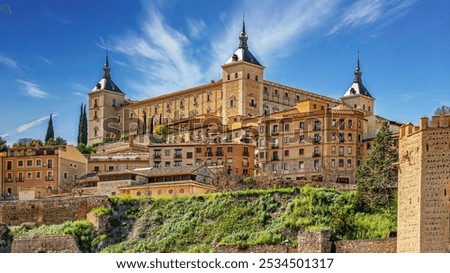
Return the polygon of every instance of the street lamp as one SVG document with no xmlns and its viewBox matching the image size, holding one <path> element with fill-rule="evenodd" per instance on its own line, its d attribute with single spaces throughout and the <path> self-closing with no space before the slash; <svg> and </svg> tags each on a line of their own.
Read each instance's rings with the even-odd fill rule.
<svg viewBox="0 0 450 273">
<path fill-rule="evenodd" d="M 286 247 L 286 253 L 289 253 L 289 249 L 291 245 L 291 241 L 288 239 L 287 239 L 283 242 Z"/>
</svg>

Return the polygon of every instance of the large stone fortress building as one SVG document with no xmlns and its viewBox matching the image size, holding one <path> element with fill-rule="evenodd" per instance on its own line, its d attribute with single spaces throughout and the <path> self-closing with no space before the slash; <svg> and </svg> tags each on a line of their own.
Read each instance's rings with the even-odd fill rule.
<svg viewBox="0 0 450 273">
<path fill-rule="evenodd" d="M 450 252 L 450 246 L 450 125 L 450 116 L 433 116 L 431 122 L 427 117 L 421 118 L 419 128 L 410 124 L 401 127 L 399 153 L 398 215 L 398 252 Z"/>
<path fill-rule="evenodd" d="M 359 60 L 359 55 L 353 82 L 342 98 L 337 99 L 266 80 L 264 76 L 264 67 L 249 50 L 247 33 L 243 22 L 238 48 L 222 66 L 222 79 L 202 85 L 139 101 L 132 101 L 126 98 L 124 92 L 112 81 L 108 55 L 104 66 L 102 78 L 89 93 L 89 144 L 114 142 L 124 137 L 137 136 L 135 142 L 152 146 L 155 142 L 151 136 L 157 126 L 163 125 L 168 128 L 167 144 L 177 145 L 181 143 L 239 143 L 254 144 L 256 161 L 249 164 L 256 167 L 255 173 L 267 173 L 278 176 L 288 174 L 288 179 L 304 180 L 315 179 L 320 181 L 327 177 L 331 180 L 350 183 L 354 182 L 354 174 L 362 156 L 363 140 L 374 136 L 369 123 L 376 123 L 374 112 L 374 99 L 362 82 Z M 225 158 L 218 158 L 216 163 L 214 158 L 206 158 L 208 164 L 216 165 L 228 160 Z M 254 170 L 244 169 L 232 173 L 236 175 L 252 174 Z M 160 166 L 161 162 L 149 162 L 156 167 Z"/>
</svg>

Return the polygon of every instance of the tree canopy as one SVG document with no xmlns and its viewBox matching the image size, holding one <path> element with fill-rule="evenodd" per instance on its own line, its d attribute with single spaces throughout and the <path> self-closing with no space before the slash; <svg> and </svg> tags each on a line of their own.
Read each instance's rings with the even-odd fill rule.
<svg viewBox="0 0 450 273">
<path fill-rule="evenodd" d="M 435 110 L 434 114 L 437 116 L 439 116 L 450 115 L 450 107 L 448 106 L 443 105 L 439 107 Z"/>
<path fill-rule="evenodd" d="M 369 209 L 372 209 L 379 206 L 387 205 L 393 196 L 393 190 L 397 184 L 397 166 L 394 164 L 397 160 L 397 155 L 395 151 L 392 135 L 387 122 L 384 122 L 372 143 L 369 155 L 364 159 L 362 163 L 357 169 L 356 177 L 358 196 L 363 206 Z"/>
</svg>

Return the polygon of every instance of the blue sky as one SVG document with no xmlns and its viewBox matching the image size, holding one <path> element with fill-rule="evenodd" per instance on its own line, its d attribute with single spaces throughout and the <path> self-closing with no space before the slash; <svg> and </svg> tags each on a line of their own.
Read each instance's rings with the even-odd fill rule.
<svg viewBox="0 0 450 273">
<path fill-rule="evenodd" d="M 377 114 L 397 121 L 417 123 L 422 115 L 430 116 L 439 105 L 450 105 L 450 1 L 426 0 L 311 0 L 285 1 L 268 0 L 228 1 L 216 0 L 188 1 L 183 0 L 139 1 L 100 0 L 96 1 L 38 1 L 0 0 L 0 4 L 7 3 L 12 11 L 0 11 L 0 90 L 2 99 L 0 133 L 11 144 L 22 137 L 44 138 L 50 113 L 54 115 L 55 134 L 75 143 L 76 139 L 80 104 L 86 102 L 87 93 L 101 77 L 106 47 L 109 51 L 113 80 L 131 99 L 142 99 L 220 79 L 221 67 L 237 47 L 244 12 L 250 50 L 266 68 L 265 79 L 338 98 L 343 95 L 352 82 L 356 59 L 356 51 L 360 51 L 364 83 L 376 100 L 375 109 Z"/>
</svg>

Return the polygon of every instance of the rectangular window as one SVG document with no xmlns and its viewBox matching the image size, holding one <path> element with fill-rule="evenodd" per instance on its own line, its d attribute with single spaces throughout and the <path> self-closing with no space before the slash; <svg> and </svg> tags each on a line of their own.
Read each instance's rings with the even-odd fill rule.
<svg viewBox="0 0 450 273">
<path fill-rule="evenodd" d="M 345 137 L 343 133 L 339 133 L 339 141 L 340 143 L 344 143 L 345 141 Z"/>
<path fill-rule="evenodd" d="M 344 146 L 339 146 L 339 156 L 344 156 Z"/>
<path fill-rule="evenodd" d="M 228 153 L 232 153 L 233 151 L 233 147 L 227 147 L 227 151 Z"/>
<path fill-rule="evenodd" d="M 260 139 L 259 144 L 260 147 L 265 147 L 265 139 Z"/>
<path fill-rule="evenodd" d="M 273 170 L 275 173 L 278 169 L 278 166 L 275 162 L 273 165 Z"/>
<path fill-rule="evenodd" d="M 113 172 L 114 170 L 114 166 L 108 166 L 108 172 Z"/>
<path fill-rule="evenodd" d="M 289 131 L 290 129 L 290 125 L 289 124 L 285 124 L 284 127 L 284 131 Z"/>
<path fill-rule="evenodd" d="M 299 150 L 299 155 L 304 155 L 304 149 L 302 148 L 300 149 Z"/>
<path fill-rule="evenodd" d="M 285 137 L 284 140 L 285 143 L 288 144 L 290 143 L 290 138 L 289 137 Z"/>
<path fill-rule="evenodd" d="M 335 159 L 331 159 L 331 167 L 335 167 Z"/>
<path fill-rule="evenodd" d="M 348 135 L 348 141 L 352 141 L 352 135 L 350 132 Z"/>
<path fill-rule="evenodd" d="M 352 120 L 350 118 L 348 121 L 348 128 L 352 128 L 353 124 Z"/>
<path fill-rule="evenodd" d="M 317 170 L 318 170 L 320 166 L 319 161 L 317 158 L 315 161 L 314 159 L 314 169 Z"/>
<path fill-rule="evenodd" d="M 319 121 L 315 121 L 314 124 L 314 130 L 316 130 L 316 131 L 321 129 L 321 122 Z"/>
<path fill-rule="evenodd" d="M 274 125 L 273 128 L 272 132 L 273 134 L 277 134 L 279 131 L 278 125 Z"/>
<path fill-rule="evenodd" d="M 198 147 L 196 147 L 196 153 L 201 153 L 202 152 L 202 148 Z"/>
<path fill-rule="evenodd" d="M 336 126 L 336 119 L 333 119 L 331 124 L 332 126 Z"/>
<path fill-rule="evenodd" d="M 285 150 L 284 152 L 284 156 L 287 157 L 289 156 L 289 150 Z"/>
<path fill-rule="evenodd" d="M 265 157 L 265 153 L 263 152 L 262 151 L 259 155 L 260 160 L 261 159 L 264 159 Z"/>
<path fill-rule="evenodd" d="M 304 122 L 300 122 L 299 125 L 299 127 L 300 129 L 304 129 L 305 125 L 304 127 Z"/>
<path fill-rule="evenodd" d="M 182 150 L 180 149 L 176 149 L 175 152 L 174 157 L 177 158 L 182 158 Z"/>
<path fill-rule="evenodd" d="M 37 179 L 41 179 L 42 175 L 43 174 L 39 171 L 37 172 L 36 173 L 36 177 Z"/>
<path fill-rule="evenodd" d="M 42 164 L 42 160 L 38 159 L 37 161 L 36 159 L 36 166 L 41 166 Z"/>
<path fill-rule="evenodd" d="M 299 161 L 299 169 L 304 169 L 305 165 L 304 166 L 304 161 Z"/>
<path fill-rule="evenodd" d="M 99 171 L 100 173 L 100 170 L 99 166 L 94 166 L 94 172 L 98 173 Z"/>
<path fill-rule="evenodd" d="M 321 155 L 320 154 L 320 148 L 318 147 L 314 147 L 314 154 L 312 155 L 317 156 Z"/>
<path fill-rule="evenodd" d="M 161 162 L 159 161 L 155 161 L 153 165 L 153 167 L 158 168 L 162 167 L 161 166 Z"/>
<path fill-rule="evenodd" d="M 170 149 L 166 149 L 165 152 L 165 156 L 170 156 L 171 152 Z"/>
<path fill-rule="evenodd" d="M 300 135 L 299 138 L 300 142 L 304 142 L 304 135 Z"/>
<path fill-rule="evenodd" d="M 68 173 L 66 172 L 65 171 L 63 177 L 64 175 L 64 179 L 68 179 Z"/>
<path fill-rule="evenodd" d="M 48 159 L 47 163 L 47 167 L 49 168 L 53 168 L 53 160 L 52 159 Z"/>
<path fill-rule="evenodd" d="M 339 159 L 339 167 L 342 167 L 340 168 L 344 167 L 344 160 L 343 159 Z"/>
<path fill-rule="evenodd" d="M 7 170 L 12 170 L 12 161 L 7 161 Z"/>
<path fill-rule="evenodd" d="M 33 166 L 33 160 L 27 160 L 27 167 L 29 167 Z"/>
<path fill-rule="evenodd" d="M 27 179 L 32 179 L 32 174 L 33 173 L 29 172 L 27 174 Z"/>
<path fill-rule="evenodd" d="M 18 162 L 18 167 L 23 167 L 23 162 L 24 161 L 20 160 Z"/>
<path fill-rule="evenodd" d="M 352 147 L 350 146 L 348 146 L 347 151 L 348 149 L 348 154 L 351 155 L 352 153 Z"/>
<path fill-rule="evenodd" d="M 187 152 L 186 154 L 187 158 L 191 159 L 192 157 L 193 159 L 193 152 Z"/>
<path fill-rule="evenodd" d="M 174 164 L 176 166 L 182 166 L 182 161 L 175 161 Z"/>
<path fill-rule="evenodd" d="M 331 153 L 334 154 L 336 153 L 336 146 L 332 146 L 331 149 Z"/>
<path fill-rule="evenodd" d="M 352 165 L 352 161 L 353 160 L 349 159 L 347 161 L 347 167 L 351 167 Z"/>
<path fill-rule="evenodd" d="M 289 163 L 284 163 L 284 170 L 289 170 Z"/>
<path fill-rule="evenodd" d="M 345 120 L 344 119 L 340 119 L 339 122 L 339 129 L 344 129 L 345 125 Z"/>
<path fill-rule="evenodd" d="M 171 163 L 170 161 L 166 161 L 165 163 L 165 167 L 170 167 Z"/>
<path fill-rule="evenodd" d="M 260 133 L 264 133 L 265 131 L 265 127 L 264 126 L 260 126 L 260 131 L 259 129 Z"/>
</svg>

